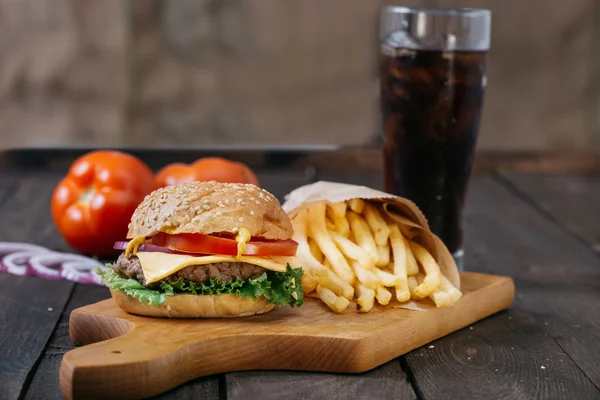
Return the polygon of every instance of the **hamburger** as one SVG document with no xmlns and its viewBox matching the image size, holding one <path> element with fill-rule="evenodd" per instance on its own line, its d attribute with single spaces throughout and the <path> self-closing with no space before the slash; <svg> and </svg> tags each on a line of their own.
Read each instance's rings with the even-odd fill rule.
<svg viewBox="0 0 600 400">
<path fill-rule="evenodd" d="M 298 244 L 292 239 L 293 231 L 290 219 L 277 199 L 270 193 L 251 184 L 236 184 L 211 181 L 186 183 L 161 188 L 147 195 L 132 214 L 126 242 L 117 242 L 114 247 L 122 252 L 116 261 L 97 271 L 119 307 L 132 314 L 156 317 L 187 318 L 209 318 L 249 316 L 269 312 L 277 306 L 301 306 L 303 302 L 301 277 L 303 273 L 301 268 L 292 269 L 288 261 L 296 252 Z"/>
</svg>

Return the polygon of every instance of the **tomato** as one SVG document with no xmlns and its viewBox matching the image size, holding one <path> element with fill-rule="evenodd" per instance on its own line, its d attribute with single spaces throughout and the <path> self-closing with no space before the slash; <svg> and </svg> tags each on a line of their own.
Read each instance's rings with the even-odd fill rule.
<svg viewBox="0 0 600 400">
<path fill-rule="evenodd" d="M 238 243 L 233 239 L 203 234 L 177 234 L 173 235 L 164 233 L 158 233 L 151 238 L 155 245 L 161 246 L 172 250 L 189 253 L 214 254 L 228 255 L 233 256 L 237 255 L 237 247 Z M 246 245 L 246 250 L 242 255 L 263 256 L 291 256 L 295 255 L 298 245 L 294 240 L 272 241 L 263 241 L 251 239 Z"/>
<path fill-rule="evenodd" d="M 88 153 L 77 159 L 71 166 L 67 174 L 59 183 L 53 193 L 51 207 L 53 220 L 59 232 L 71 247 L 85 254 L 102 255 L 114 254 L 113 245 L 116 241 L 125 239 L 131 217 L 137 206 L 155 187 L 153 174 L 149 167 L 136 157 L 118 151 L 101 150 Z"/>
<path fill-rule="evenodd" d="M 156 185 L 160 187 L 195 181 L 206 181 L 213 180 L 226 183 L 250 183 L 258 186 L 259 182 L 253 171 L 246 165 L 242 163 L 216 157 L 207 157 L 198 160 L 191 164 L 175 163 L 167 165 L 158 172 L 156 176 Z"/>
</svg>

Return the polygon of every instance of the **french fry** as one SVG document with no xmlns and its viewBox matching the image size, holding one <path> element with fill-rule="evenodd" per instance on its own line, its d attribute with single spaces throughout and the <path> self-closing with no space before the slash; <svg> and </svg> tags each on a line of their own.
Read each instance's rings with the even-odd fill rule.
<svg viewBox="0 0 600 400">
<path fill-rule="evenodd" d="M 357 213 L 351 211 L 346 214 L 350 225 L 352 235 L 356 243 L 368 254 L 372 261 L 373 265 L 377 263 L 378 259 L 378 253 L 377 246 L 367 222 Z"/>
<path fill-rule="evenodd" d="M 462 296 L 462 292 L 455 287 L 443 274 L 441 278 L 440 289 L 449 294 L 453 304 L 457 302 Z"/>
<path fill-rule="evenodd" d="M 344 297 L 337 296 L 330 290 L 319 285 L 318 285 L 316 289 L 316 293 L 319 298 L 328 306 L 335 312 L 340 313 L 347 308 L 350 302 Z"/>
<path fill-rule="evenodd" d="M 385 267 L 389 264 L 390 260 L 390 250 L 389 241 L 382 246 L 380 245 L 377 246 L 378 252 L 378 260 L 376 264 L 376 267 L 381 268 Z"/>
<path fill-rule="evenodd" d="M 303 210 L 292 220 L 292 224 L 294 231 L 294 238 L 298 243 L 298 247 L 295 258 L 301 265 L 305 271 L 305 273 L 302 278 L 303 288 L 304 293 L 309 292 L 315 289 L 318 278 L 317 272 L 326 268 L 314 257 L 310 250 L 307 237 L 307 224 L 308 214 L 307 210 Z"/>
<path fill-rule="evenodd" d="M 355 291 L 353 287 L 330 270 L 325 269 L 322 274 L 319 281 L 321 285 L 333 291 L 337 296 L 341 296 L 345 298 L 350 301 L 352 300 Z"/>
<path fill-rule="evenodd" d="M 335 226 L 335 231 L 342 236 L 346 238 L 349 238 L 350 229 L 348 221 L 346 218 L 347 203 L 343 202 L 340 202 L 331 204 L 327 207 L 327 215 L 333 222 Z"/>
<path fill-rule="evenodd" d="M 371 289 L 376 290 L 381 284 L 381 279 L 374 273 L 370 270 L 362 268 L 357 262 L 353 261 L 350 263 L 359 282 L 360 282 L 367 287 Z"/>
<path fill-rule="evenodd" d="M 376 303 L 385 306 L 395 297 L 400 303 L 410 300 L 420 301 L 427 297 L 439 308 L 453 305 L 462 297 L 462 293 L 441 273 L 440 267 L 429 252 L 413 240 L 418 230 L 391 221 L 374 205 L 359 199 L 326 205 L 322 203 L 296 213 L 292 219 L 294 234 L 293 239 L 299 243 L 295 257 L 289 258 L 290 265 L 304 267 L 302 280 L 304 295 L 319 299 L 335 312 L 341 313 L 355 300 L 358 312 L 370 312 Z"/>
<path fill-rule="evenodd" d="M 452 305 L 453 303 L 449 293 L 444 292 L 439 289 L 436 289 L 429 297 L 434 303 L 438 308 L 448 307 Z"/>
<path fill-rule="evenodd" d="M 380 279 L 380 282 L 381 280 L 383 286 L 388 287 L 395 287 L 399 282 L 399 278 L 391 273 L 382 270 L 378 268 L 374 268 L 373 271 Z"/>
<path fill-rule="evenodd" d="M 336 232 L 328 231 L 329 235 L 331 236 L 338 248 L 346 258 L 357 261 L 361 267 L 368 269 L 372 268 L 371 259 L 367 253 L 359 246 L 350 240 L 344 237 Z"/>
<path fill-rule="evenodd" d="M 404 242 L 402 239 L 402 234 L 397 225 L 393 224 L 390 227 L 390 241 L 394 260 L 393 261 L 393 274 L 398 277 L 398 282 L 395 287 L 396 289 L 396 297 L 399 302 L 405 302 L 411 298 L 407 280 L 407 253 L 408 249 L 404 246 Z"/>
<path fill-rule="evenodd" d="M 373 308 L 374 304 L 375 295 L 375 291 L 371 289 L 360 283 L 356 283 L 355 292 L 358 297 L 356 302 L 357 304 L 357 308 L 359 312 L 368 312 Z"/>
<path fill-rule="evenodd" d="M 338 249 L 328 233 L 325 224 L 325 217 L 326 205 L 322 203 L 314 206 L 309 209 L 309 234 L 317 243 L 320 249 L 330 263 L 333 269 L 342 279 L 350 284 L 354 283 L 354 274 L 343 255 Z"/>
<path fill-rule="evenodd" d="M 384 305 L 388 305 L 392 297 L 392 295 L 390 291 L 384 287 L 380 287 L 376 290 L 376 294 L 375 296 L 379 304 Z"/>
<path fill-rule="evenodd" d="M 308 210 L 303 210 L 292 219 L 292 224 L 294 231 L 294 238 L 299 244 L 295 258 L 305 271 L 302 280 L 304 293 L 310 292 L 316 288 L 317 282 L 320 282 L 339 296 L 342 296 L 351 301 L 354 295 L 354 288 L 348 283 L 343 280 L 328 269 L 313 256 L 308 245 L 307 231 L 308 217 L 309 217 Z"/>
<path fill-rule="evenodd" d="M 363 214 L 373 234 L 374 239 L 375 243 L 379 246 L 383 246 L 388 243 L 389 233 L 389 227 L 386 221 L 373 204 L 365 203 Z"/>
<path fill-rule="evenodd" d="M 313 256 L 319 263 L 323 263 L 324 259 L 324 256 L 317 244 L 313 239 L 308 239 L 308 243 L 310 251 Z"/>
<path fill-rule="evenodd" d="M 438 308 L 448 307 L 452 305 L 458 301 L 462 297 L 462 293 L 452 285 L 449 280 L 442 275 L 440 285 L 429 297 L 434 303 Z M 421 284 L 424 279 L 424 275 L 420 272 L 418 275 L 418 280 Z"/>
<path fill-rule="evenodd" d="M 423 278 L 422 274 L 420 273 L 419 273 L 414 276 L 407 277 L 407 281 L 411 297 L 414 300 L 422 300 L 423 298 L 417 295 L 414 291 L 418 286 L 422 280 Z M 420 281 L 419 279 L 420 276 Z"/>
<path fill-rule="evenodd" d="M 344 202 L 338 202 L 330 205 L 331 208 L 333 212 L 335 219 L 341 219 L 345 218 L 345 216 L 347 209 L 347 204 Z"/>
<path fill-rule="evenodd" d="M 402 234 L 402 238 L 405 246 L 409 251 L 407 251 L 407 275 L 410 276 L 417 274 L 419 272 L 419 268 L 416 260 L 407 238 L 403 235 Z"/>
<path fill-rule="evenodd" d="M 351 210 L 358 214 L 362 214 L 363 211 L 365 206 L 365 201 L 359 198 L 354 198 L 356 199 L 352 199 L 347 202 Z"/>
<path fill-rule="evenodd" d="M 314 274 L 314 270 L 307 269 L 301 278 L 303 291 L 306 294 L 311 292 L 315 290 L 317 285 L 319 281 L 318 277 Z"/>
<path fill-rule="evenodd" d="M 439 287 L 441 280 L 441 272 L 439 267 L 436 262 L 428 251 L 417 243 L 410 241 L 410 247 L 415 256 L 416 260 L 421 264 L 425 272 L 425 277 L 420 285 L 415 289 L 415 293 L 419 296 L 425 298 L 432 294 Z"/>
<path fill-rule="evenodd" d="M 325 218 L 325 225 L 327 230 L 335 231 L 336 228 L 334 224 L 329 218 Z"/>
</svg>

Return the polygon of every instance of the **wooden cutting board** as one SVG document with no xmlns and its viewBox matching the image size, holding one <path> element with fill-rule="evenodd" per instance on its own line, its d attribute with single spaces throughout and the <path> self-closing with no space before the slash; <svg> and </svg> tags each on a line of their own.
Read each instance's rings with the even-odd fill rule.
<svg viewBox="0 0 600 400">
<path fill-rule="evenodd" d="M 308 299 L 301 308 L 280 308 L 264 315 L 237 319 L 181 320 L 157 319 L 130 315 L 118 308 L 111 299 L 73 310 L 70 319 L 70 333 L 74 344 L 83 345 L 64 354 L 60 371 L 60 384 L 65 398 L 140 398 L 155 395 L 197 377 L 226 372 L 244 370 L 288 370 L 357 373 L 372 369 L 412 350 L 510 306 L 514 297 L 514 283 L 509 277 L 461 272 L 463 297 L 452 307 L 422 312 L 389 307 L 376 307 L 368 313 L 357 313 L 350 310 L 344 314 L 335 314 L 318 300 Z"/>
</svg>

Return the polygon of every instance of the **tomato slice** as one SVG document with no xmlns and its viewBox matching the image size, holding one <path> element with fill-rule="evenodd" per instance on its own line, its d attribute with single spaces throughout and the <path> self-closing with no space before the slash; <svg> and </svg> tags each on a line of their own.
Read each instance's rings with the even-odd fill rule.
<svg viewBox="0 0 600 400">
<path fill-rule="evenodd" d="M 237 255 L 237 247 L 238 243 L 233 239 L 203 234 L 177 234 L 173 235 L 164 233 L 158 233 L 152 237 L 152 242 L 157 245 L 173 250 L 181 252 L 199 254 L 217 254 L 234 256 Z M 252 239 L 246 244 L 246 250 L 242 255 L 261 256 L 292 256 L 296 254 L 298 243 L 292 239 L 275 241 L 271 241 Z"/>
</svg>

